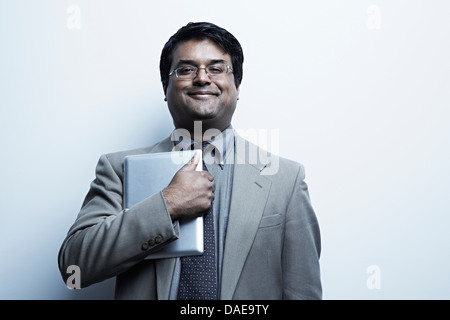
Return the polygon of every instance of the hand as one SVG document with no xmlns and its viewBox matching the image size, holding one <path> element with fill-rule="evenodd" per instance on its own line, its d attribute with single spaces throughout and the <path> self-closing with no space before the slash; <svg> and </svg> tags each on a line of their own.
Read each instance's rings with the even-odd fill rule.
<svg viewBox="0 0 450 320">
<path fill-rule="evenodd" d="M 210 209 L 214 196 L 215 186 L 213 182 L 213 177 L 208 171 L 197 171 L 195 170 L 200 160 L 199 152 L 195 152 L 193 158 L 180 169 L 174 176 L 167 188 L 162 191 L 169 212 L 173 221 L 185 217 L 195 217 L 203 215 L 206 211 Z"/>
</svg>

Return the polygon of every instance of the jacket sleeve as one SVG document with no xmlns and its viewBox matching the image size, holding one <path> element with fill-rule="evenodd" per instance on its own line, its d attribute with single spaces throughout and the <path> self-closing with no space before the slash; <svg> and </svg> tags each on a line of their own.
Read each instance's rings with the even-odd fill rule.
<svg viewBox="0 0 450 320">
<path fill-rule="evenodd" d="M 305 176 L 304 167 L 300 165 L 291 197 L 287 209 L 285 227 L 285 233 L 282 257 L 283 275 L 283 299 L 322 299 L 322 291 L 319 261 L 321 249 L 321 241 L 318 221 L 310 201 L 307 185 L 304 180 Z"/>
<path fill-rule="evenodd" d="M 78 266 L 80 271 L 81 288 L 117 275 L 125 271 L 145 258 L 148 254 L 161 248 L 179 237 L 179 226 L 177 222 L 173 223 L 171 219 L 161 192 L 155 194 L 126 210 L 123 207 L 123 176 L 122 163 L 113 166 L 110 161 L 119 162 L 117 158 L 111 160 L 108 155 L 102 155 L 97 163 L 95 180 L 91 184 L 78 216 L 70 229 L 59 250 L 58 259 L 59 269 L 64 281 L 71 275 L 67 273 L 67 268 L 72 265 Z"/>
</svg>

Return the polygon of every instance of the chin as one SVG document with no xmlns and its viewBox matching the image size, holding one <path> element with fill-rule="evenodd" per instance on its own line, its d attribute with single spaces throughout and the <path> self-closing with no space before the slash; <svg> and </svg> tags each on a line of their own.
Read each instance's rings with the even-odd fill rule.
<svg viewBox="0 0 450 320">
<path fill-rule="evenodd" d="M 198 118 L 198 120 L 203 120 L 212 119 L 218 116 L 219 112 L 219 109 L 215 106 L 195 106 L 197 107 L 191 108 L 191 113 L 194 118 Z"/>
</svg>

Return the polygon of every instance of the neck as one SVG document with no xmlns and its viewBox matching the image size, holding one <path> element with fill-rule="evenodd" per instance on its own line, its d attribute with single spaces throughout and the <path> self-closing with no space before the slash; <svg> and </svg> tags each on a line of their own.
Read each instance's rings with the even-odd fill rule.
<svg viewBox="0 0 450 320">
<path fill-rule="evenodd" d="M 202 142 L 211 140 L 222 132 L 228 127 L 229 127 L 230 123 L 226 125 L 212 127 L 207 125 L 206 121 L 195 121 L 189 128 L 185 127 L 183 128 L 179 126 L 176 127 L 177 130 L 187 130 L 191 137 L 191 139 L 198 142 Z"/>
</svg>

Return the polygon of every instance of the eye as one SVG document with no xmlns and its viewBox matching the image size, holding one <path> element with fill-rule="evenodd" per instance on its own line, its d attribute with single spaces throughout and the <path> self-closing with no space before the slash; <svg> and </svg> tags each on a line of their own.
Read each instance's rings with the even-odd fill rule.
<svg viewBox="0 0 450 320">
<path fill-rule="evenodd" d="M 177 74 L 181 76 L 191 75 L 192 74 L 196 72 L 196 68 L 192 66 L 186 66 L 177 69 Z"/>
<path fill-rule="evenodd" d="M 207 69 L 208 73 L 215 74 L 215 75 L 220 74 L 226 71 L 226 69 L 225 65 L 220 64 L 218 65 L 211 65 L 207 67 Z"/>
</svg>

